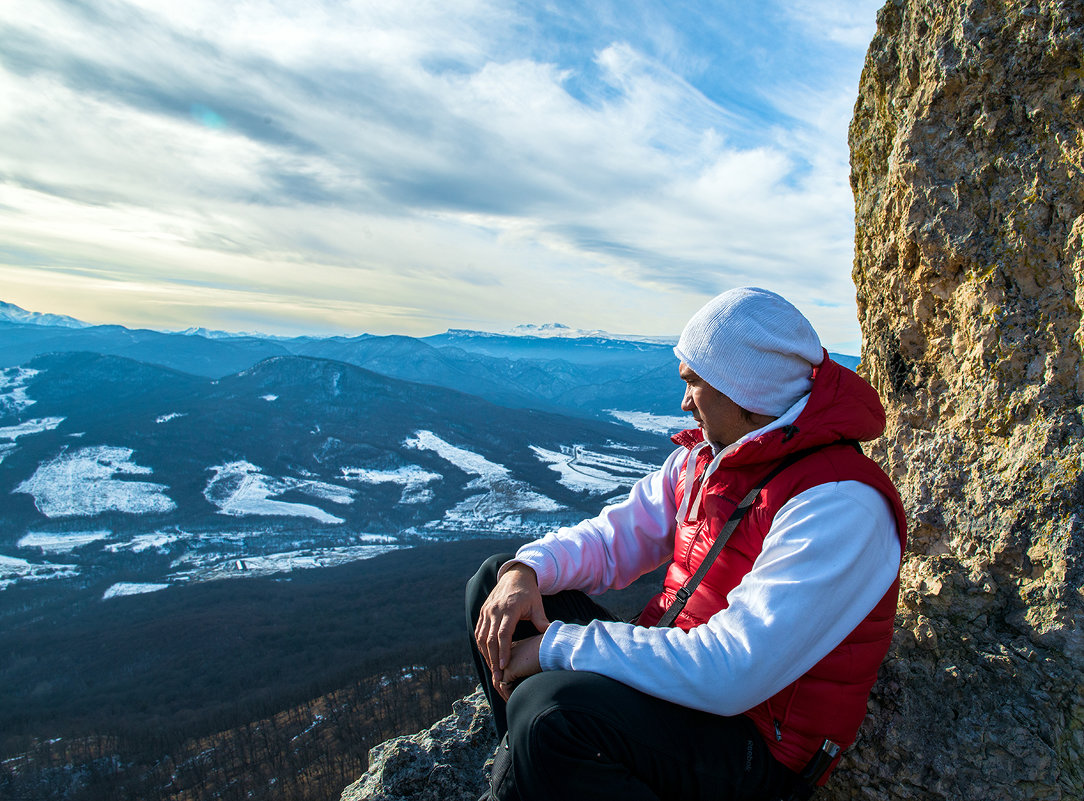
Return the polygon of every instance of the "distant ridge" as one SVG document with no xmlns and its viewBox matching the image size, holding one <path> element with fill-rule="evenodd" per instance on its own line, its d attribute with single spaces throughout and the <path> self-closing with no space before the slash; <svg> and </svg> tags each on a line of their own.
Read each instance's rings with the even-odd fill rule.
<svg viewBox="0 0 1084 801">
<path fill-rule="evenodd" d="M 653 369 L 660 358 L 669 363 L 671 349 L 678 337 L 612 333 L 598 329 L 589 330 L 573 328 L 562 323 L 522 324 L 500 333 L 452 328 L 441 334 L 424 337 L 359 335 L 355 336 L 309 336 L 291 337 L 250 332 L 232 332 L 195 327 L 179 330 L 129 328 L 121 325 L 95 325 L 64 315 L 27 311 L 13 304 L 0 301 L 0 322 L 44 328 L 89 330 L 111 340 L 118 332 L 128 332 L 136 337 L 123 336 L 112 347 L 98 341 L 50 341 L 47 348 L 37 349 L 24 343 L 25 351 L 15 355 L 14 341 L 7 343 L 12 352 L 9 359 L 0 359 L 0 366 L 15 364 L 44 352 L 82 350 L 94 352 L 110 352 L 199 374 L 224 375 L 235 372 L 271 355 L 291 353 L 334 358 L 357 364 L 366 363 L 341 352 L 331 355 L 328 350 L 353 350 L 382 341 L 412 342 L 437 348 L 448 347 L 504 359 L 563 359 L 580 363 L 596 362 L 601 352 L 606 360 L 624 357 L 646 369 Z M 162 350 L 162 336 L 178 336 L 253 352 L 249 359 L 233 351 L 227 365 L 199 368 L 185 362 L 158 358 L 132 349 Z M 831 352 L 830 356 L 845 367 L 856 370 L 860 357 Z M 653 354 L 648 362 L 643 362 L 644 354 Z"/>
<path fill-rule="evenodd" d="M 0 300 L 0 321 L 28 325 L 35 325 L 71 328 L 82 328 L 91 327 L 91 324 L 63 315 L 33 312 L 25 310 L 20 307 Z"/>
<path fill-rule="evenodd" d="M 518 325 L 504 332 L 497 332 L 492 336 L 521 336 L 543 338 L 565 338 L 574 339 L 585 338 L 649 343 L 653 344 L 674 345 L 678 340 L 677 336 L 661 336 L 629 334 L 617 334 L 597 329 L 588 330 L 572 328 L 560 323 L 547 323 L 542 325 L 526 324 Z M 450 330 L 446 333 L 471 334 L 479 335 L 480 332 L 457 330 Z"/>
</svg>

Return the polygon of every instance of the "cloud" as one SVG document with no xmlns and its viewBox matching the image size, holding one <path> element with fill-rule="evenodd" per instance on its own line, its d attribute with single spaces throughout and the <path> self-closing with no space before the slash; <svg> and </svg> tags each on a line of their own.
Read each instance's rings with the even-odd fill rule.
<svg viewBox="0 0 1084 801">
<path fill-rule="evenodd" d="M 155 320 L 214 313 L 217 328 L 241 318 L 272 330 L 319 330 L 427 333 L 444 327 L 560 321 L 589 328 L 671 333 L 712 293 L 740 283 L 763 282 L 802 301 L 830 342 L 856 339 L 850 269 L 853 210 L 847 180 L 845 127 L 874 7 L 864 2 L 843 9 L 827 2 L 766 3 L 761 10 L 724 2 L 715 14 L 663 4 L 468 2 L 206 2 L 13 0 L 0 28 L 0 202 L 10 210 L 0 222 L 0 256 L 24 305 L 62 313 L 53 281 L 34 289 L 26 270 L 74 272 L 102 289 L 131 286 L 130 301 L 107 306 L 117 321 L 153 325 Z M 822 314 L 836 302 L 850 310 L 850 322 Z"/>
</svg>

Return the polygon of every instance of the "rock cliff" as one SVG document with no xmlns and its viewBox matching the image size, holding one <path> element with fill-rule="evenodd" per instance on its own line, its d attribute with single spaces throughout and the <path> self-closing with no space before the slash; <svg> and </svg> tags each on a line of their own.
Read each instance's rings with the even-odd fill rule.
<svg viewBox="0 0 1084 801">
<path fill-rule="evenodd" d="M 835 798 L 1084 799 L 1084 559 L 1083 303 L 1084 299 L 1084 4 L 1077 0 L 890 0 L 878 15 L 878 31 L 869 51 L 850 133 L 857 233 L 854 275 L 864 339 L 863 366 L 885 401 L 890 425 L 876 453 L 897 482 L 913 523 L 896 635 L 871 706 L 876 711 L 833 784 Z"/>
<path fill-rule="evenodd" d="M 885 399 L 890 428 L 873 450 L 897 482 L 912 521 L 896 636 L 870 703 L 872 714 L 824 793 L 823 799 L 962 799 L 1084 799 L 1084 418 L 1084 2 L 1074 0 L 890 0 L 878 15 L 878 31 L 869 50 L 850 134 L 857 225 L 854 276 L 864 337 L 863 369 Z M 422 734 L 389 743 L 374 755 L 373 768 L 346 798 L 383 800 L 476 797 L 479 750 L 465 749 L 470 768 L 440 738 L 452 732 L 464 743 L 482 742 L 469 733 L 484 719 L 484 704 L 474 703 Z M 457 795 L 442 783 L 449 776 L 464 776 Z"/>
</svg>

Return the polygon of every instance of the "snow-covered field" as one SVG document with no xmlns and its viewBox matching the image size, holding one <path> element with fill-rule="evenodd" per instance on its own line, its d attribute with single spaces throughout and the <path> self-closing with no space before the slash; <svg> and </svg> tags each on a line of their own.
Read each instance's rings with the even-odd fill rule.
<svg viewBox="0 0 1084 801">
<path fill-rule="evenodd" d="M 575 491 L 585 491 L 595 495 L 609 494 L 621 488 L 631 486 L 642 477 L 654 471 L 656 467 L 626 456 L 599 453 L 578 445 L 564 448 L 559 453 L 536 446 L 530 446 L 537 457 L 560 475 L 559 483 Z"/>
<path fill-rule="evenodd" d="M 36 402 L 27 396 L 26 383 L 29 379 L 39 374 L 40 371 L 27 368 L 14 367 L 0 369 L 0 415 L 7 414 L 18 414 Z"/>
<path fill-rule="evenodd" d="M 43 553 L 66 553 L 94 542 L 108 539 L 112 536 L 112 532 L 108 530 L 58 533 L 42 532 L 29 532 L 18 541 L 17 546 L 23 548 L 40 548 Z"/>
<path fill-rule="evenodd" d="M 105 546 L 104 550 L 114 553 L 118 553 L 126 550 L 138 553 L 153 549 L 159 552 L 166 552 L 169 545 L 183 538 L 182 532 L 176 531 L 172 532 L 157 531 L 149 533 L 137 535 L 127 541 L 111 543 Z"/>
<path fill-rule="evenodd" d="M 54 459 L 39 466 L 34 474 L 13 491 L 32 495 L 39 512 L 50 518 L 69 516 L 93 516 L 109 511 L 143 514 L 169 512 L 177 506 L 165 493 L 167 487 L 156 483 L 116 480 L 115 476 L 146 475 L 153 473 L 151 468 L 139 465 L 132 461 L 133 452 L 129 447 L 95 446 L 61 454 Z"/>
<path fill-rule="evenodd" d="M 65 420 L 62 416 L 30 420 L 11 426 L 0 427 L 0 462 L 17 448 L 15 442 L 19 437 L 35 434 L 54 429 Z"/>
<path fill-rule="evenodd" d="M 54 564 L 46 562 L 40 563 L 31 562 L 25 559 L 0 555 L 0 591 L 18 582 L 32 581 L 62 578 L 69 578 L 78 576 L 78 565 Z"/>
<path fill-rule="evenodd" d="M 119 582 L 114 584 L 106 590 L 102 597 L 104 600 L 116 597 L 143 594 L 158 591 L 169 587 L 169 583 L 145 583 Z"/>
<path fill-rule="evenodd" d="M 116 581 L 106 592 L 103 598 L 152 592 L 174 584 L 186 584 L 220 579 L 262 575 L 338 565 L 373 557 L 386 552 L 409 546 L 409 542 L 387 534 L 348 532 L 336 535 L 336 540 L 325 546 L 313 545 L 312 538 L 298 537 L 297 532 L 287 529 L 287 533 L 268 527 L 219 531 L 189 531 L 174 527 L 114 540 L 115 534 L 108 530 L 76 532 L 29 532 L 16 543 L 17 548 L 39 548 L 42 553 L 67 553 L 99 542 L 101 553 L 139 553 L 175 554 L 168 573 L 143 582 Z M 83 569 L 80 565 L 37 562 L 22 558 L 0 555 L 0 591 L 23 581 L 78 577 Z M 92 557 L 91 564 L 99 564 L 100 557 Z M 292 548 L 283 551 L 284 544 Z"/>
<path fill-rule="evenodd" d="M 47 418 L 34 419 L 12 426 L 0 427 L 0 440 L 5 440 L 13 442 L 20 437 L 55 429 L 66 418 L 60 417 L 49 417 Z"/>
<path fill-rule="evenodd" d="M 612 442 L 591 446 L 532 447 L 538 467 L 508 457 L 517 472 L 475 450 L 456 445 L 431 431 L 418 430 L 405 439 L 407 463 L 386 469 L 347 465 L 329 480 L 299 467 L 289 469 L 290 475 L 270 475 L 244 458 L 207 468 L 202 494 L 221 515 L 234 519 L 260 516 L 261 520 L 218 521 L 229 529 L 219 530 L 211 520 L 193 517 L 183 528 L 153 518 L 142 528 L 137 519 L 113 522 L 45 522 L 9 532 L 6 540 L 24 558 L 0 557 L 0 590 L 26 581 L 78 577 L 78 586 L 109 586 L 102 599 L 159 591 L 169 585 L 272 574 L 344 564 L 408 546 L 418 539 L 454 540 L 467 536 L 534 535 L 564 524 L 571 511 L 545 491 L 558 481 L 573 492 L 602 496 L 622 491 L 655 468 L 641 460 L 644 447 Z M 71 440 L 29 475 L 14 479 L 15 491 L 30 496 L 41 514 L 49 518 L 89 518 L 109 512 L 143 515 L 174 511 L 181 491 L 148 478 L 156 472 L 133 449 L 114 445 L 83 447 Z M 356 503 L 363 484 L 389 484 L 400 489 L 399 503 L 429 510 L 434 498 L 459 488 L 458 503 L 434 505 L 417 525 L 390 536 L 353 533 L 346 524 L 346 507 Z M 18 439 L 58 428 L 63 418 L 42 418 L 0 427 L 0 460 Z M 7 384 L 27 378 L 10 370 L 0 373 Z M 172 411 L 155 418 L 162 425 L 184 415 Z M 52 564 L 44 560 L 57 553 L 72 564 Z"/>
<path fill-rule="evenodd" d="M 503 466 L 492 462 L 479 454 L 450 444 L 432 432 L 422 430 L 415 432 L 415 436 L 404 441 L 404 446 L 425 451 L 431 451 L 468 474 L 473 474 L 486 481 L 492 481 L 508 478 L 511 472 Z"/>
<path fill-rule="evenodd" d="M 690 415 L 678 416 L 671 416 L 657 415 L 644 412 L 607 410 L 608 414 L 622 422 L 642 431 L 669 435 L 688 428 L 692 428 L 696 426 L 695 422 Z"/>
<path fill-rule="evenodd" d="M 381 538 L 387 541 L 381 543 L 338 547 L 306 549 L 261 555 L 254 555 L 222 557 L 191 557 L 174 564 L 181 566 L 186 563 L 190 566 L 186 569 L 168 575 L 167 579 L 172 583 L 186 583 L 268 575 L 303 569 L 330 567 L 370 558 L 404 547 L 392 538 Z"/>
<path fill-rule="evenodd" d="M 538 493 L 522 482 L 511 478 L 511 472 L 505 467 L 490 461 L 479 454 L 450 444 L 430 431 L 419 431 L 403 443 L 406 447 L 432 451 L 464 472 L 478 476 L 466 485 L 467 489 L 480 491 L 445 512 L 443 519 L 427 524 L 427 528 L 475 529 L 481 528 L 497 532 L 523 530 L 522 514 L 529 512 L 555 512 L 565 507 L 552 499 Z"/>
<path fill-rule="evenodd" d="M 418 504 L 430 502 L 434 495 L 428 484 L 442 479 L 441 475 L 427 471 L 417 465 L 408 465 L 394 470 L 380 470 L 355 467 L 344 467 L 340 469 L 345 480 L 376 484 L 385 483 L 392 483 L 403 487 L 399 503 L 406 504 Z"/>
<path fill-rule="evenodd" d="M 215 472 L 203 492 L 208 501 L 217 506 L 221 514 L 233 516 L 263 515 L 272 516 L 307 517 L 326 524 L 340 524 L 345 521 L 314 505 L 274 500 L 272 498 L 292 490 L 296 490 L 322 500 L 345 505 L 353 502 L 355 490 L 326 482 L 288 477 L 275 478 L 263 474 L 258 467 L 246 461 L 238 461 L 209 468 Z"/>
<path fill-rule="evenodd" d="M 27 396 L 26 381 L 42 372 L 33 369 L 14 367 L 0 369 L 0 417 L 17 416 L 27 408 L 36 402 Z M 12 425 L 0 427 L 0 463 L 7 456 L 16 450 L 16 439 L 54 429 L 66 418 L 60 417 L 50 417 L 25 421 Z"/>
</svg>

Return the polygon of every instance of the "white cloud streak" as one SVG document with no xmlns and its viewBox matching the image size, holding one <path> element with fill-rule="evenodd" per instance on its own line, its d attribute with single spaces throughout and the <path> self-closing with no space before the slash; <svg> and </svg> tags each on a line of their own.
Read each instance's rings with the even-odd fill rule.
<svg viewBox="0 0 1084 801">
<path fill-rule="evenodd" d="M 633 23 L 613 4 L 483 2 L 348 2 L 96 0 L 8 0 L 0 24 L 0 280 L 12 303 L 87 319 L 159 327 L 196 325 L 314 333 L 429 333 L 449 327 L 496 327 L 552 321 L 624 332 L 675 333 L 703 300 L 730 286 L 756 282 L 788 295 L 814 320 L 827 344 L 858 343 L 850 275 L 853 208 L 847 183 L 846 128 L 865 44 L 873 32 L 874 3 L 765 3 L 761 11 L 725 1 L 691 19 L 663 4 L 643 3 Z"/>
</svg>

